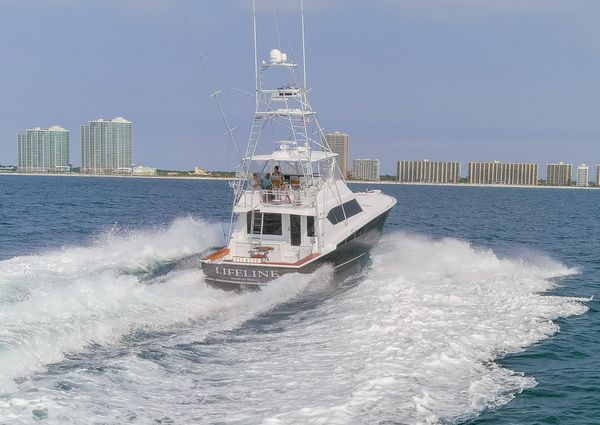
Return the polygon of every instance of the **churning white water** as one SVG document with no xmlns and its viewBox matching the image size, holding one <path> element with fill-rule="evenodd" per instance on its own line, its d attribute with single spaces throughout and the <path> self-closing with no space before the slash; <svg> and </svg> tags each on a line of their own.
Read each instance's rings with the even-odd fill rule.
<svg viewBox="0 0 600 425">
<path fill-rule="evenodd" d="M 585 300 L 545 295 L 557 278 L 578 272 L 544 257 L 507 259 L 455 239 L 435 240 L 401 233 L 389 234 L 371 254 L 372 264 L 351 282 L 340 282 L 326 266 L 312 275 L 286 276 L 259 292 L 237 294 L 206 287 L 194 256 L 216 244 L 221 229 L 193 219 L 182 219 L 163 229 L 109 235 L 92 247 L 71 247 L 34 256 L 19 257 L 0 262 L 0 422 L 29 423 L 40 417 L 47 423 L 199 423 L 332 424 L 393 422 L 398 423 L 432 423 L 465 419 L 484 409 L 506 403 L 519 392 L 535 385 L 535 379 L 501 367 L 493 360 L 508 353 L 517 352 L 557 332 L 553 319 L 586 312 Z"/>
</svg>

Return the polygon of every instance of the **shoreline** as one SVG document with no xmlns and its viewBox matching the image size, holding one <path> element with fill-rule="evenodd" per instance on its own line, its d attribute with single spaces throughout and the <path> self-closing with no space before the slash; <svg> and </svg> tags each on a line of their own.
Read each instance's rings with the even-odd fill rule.
<svg viewBox="0 0 600 425">
<path fill-rule="evenodd" d="M 498 188 L 508 188 L 531 189 L 578 189 L 576 190 L 600 189 L 600 187 L 590 186 L 586 187 L 572 186 L 559 186 L 537 185 L 520 185 L 498 184 L 487 184 L 465 183 L 440 183 L 418 182 L 407 182 L 385 181 L 359 181 L 347 180 L 347 184 L 362 184 L 385 185 L 396 185 L 419 186 L 438 186 L 461 187 L 478 187 L 483 188 L 487 187 Z"/>
<path fill-rule="evenodd" d="M 395 185 L 418 186 L 446 186 L 451 187 L 508 188 L 531 189 L 557 189 L 598 190 L 600 187 L 588 186 L 590 187 L 568 186 L 527 185 L 489 184 L 461 183 L 441 183 L 419 182 L 376 181 L 346 180 L 347 184 L 372 185 Z M 237 179 L 233 177 L 197 176 L 134 175 L 112 175 L 90 174 L 68 173 L 22 173 L 13 172 L 9 173 L 0 173 L 0 176 L 33 176 L 37 177 L 41 176 L 56 177 L 110 178 L 133 179 L 194 180 L 200 181 L 204 180 L 211 181 L 232 181 Z"/>
<path fill-rule="evenodd" d="M 0 176 L 8 175 L 15 176 L 33 176 L 37 177 L 41 176 L 54 177 L 73 177 L 96 178 L 94 177 L 103 178 L 113 178 L 136 179 L 163 179 L 186 180 L 222 180 L 226 181 L 235 180 L 234 177 L 199 176 L 175 176 L 153 175 L 130 175 L 122 174 L 124 175 L 92 174 L 68 173 L 24 173 L 13 172 L 9 173 L 0 173 Z"/>
</svg>

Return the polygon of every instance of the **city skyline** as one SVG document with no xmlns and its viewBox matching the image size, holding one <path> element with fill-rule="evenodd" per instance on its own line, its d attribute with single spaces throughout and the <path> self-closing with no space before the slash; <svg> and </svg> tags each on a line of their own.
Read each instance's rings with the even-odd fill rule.
<svg viewBox="0 0 600 425">
<path fill-rule="evenodd" d="M 497 180 L 496 175 L 502 176 L 506 173 L 521 173 L 520 169 L 512 171 L 512 166 L 534 167 L 526 179 L 529 183 L 539 180 L 546 180 L 546 184 L 552 186 L 569 186 L 573 183 L 580 187 L 583 174 L 579 172 L 585 167 L 585 187 L 590 182 L 588 168 L 584 162 L 578 167 L 575 180 L 572 174 L 572 164 L 562 162 L 556 163 L 547 163 L 545 168 L 539 168 L 538 163 L 519 163 L 494 160 L 488 161 L 467 161 L 467 175 L 462 174 L 461 161 L 432 161 L 428 159 L 419 160 L 397 160 L 396 177 L 398 181 L 443 183 L 456 182 L 466 178 L 469 183 L 481 183 L 485 180 Z M 132 155 L 131 122 L 120 116 L 110 120 L 98 119 L 81 126 L 81 172 L 96 174 L 155 174 L 157 169 L 143 166 L 134 167 Z M 78 165 L 70 163 L 69 131 L 57 125 L 45 129 L 35 127 L 17 135 L 17 172 L 65 172 Z M 352 168 L 349 167 L 349 134 L 338 131 L 324 135 L 327 143 L 333 152 L 338 154 L 341 170 L 351 179 L 375 181 L 380 178 L 364 177 L 373 175 L 375 168 L 379 176 L 394 175 L 381 173 L 380 159 L 353 159 Z M 61 154 L 53 154 L 55 158 L 60 158 L 57 169 L 54 163 L 58 160 L 37 170 L 30 166 L 25 168 L 23 158 L 28 153 L 28 164 L 32 163 L 31 147 L 35 142 L 40 145 L 47 141 L 45 151 L 54 151 L 54 145 L 60 146 Z M 473 166 L 493 168 L 481 168 L 478 179 L 473 177 Z M 596 164 L 596 184 L 600 184 L 600 164 Z M 357 163 L 360 167 L 358 178 L 354 168 Z M 508 167 L 506 171 L 494 168 L 499 166 Z M 54 133 L 61 135 L 56 143 Z M 41 163 L 44 155 L 34 161 Z M 42 152 L 41 148 L 36 148 L 34 153 Z M 546 170 L 546 174 L 540 173 L 540 169 Z"/>
<path fill-rule="evenodd" d="M 457 162 L 498 160 L 549 163 L 563 161 L 575 164 L 600 162 L 600 127 L 594 118 L 600 107 L 600 85 L 595 78 L 600 67 L 599 16 L 592 1 L 555 5 L 532 1 L 520 6 L 515 2 L 473 2 L 450 0 L 446 3 L 378 0 L 368 5 L 353 1 L 313 2 L 306 0 L 308 82 L 315 92 L 313 103 L 326 130 L 340 129 L 352 136 L 351 158 L 381 157 L 382 173 L 393 174 L 398 157 L 426 158 L 437 157 Z M 136 139 L 145 146 L 135 161 L 170 168 L 190 169 L 199 164 L 211 169 L 230 169 L 235 161 L 210 94 L 193 45 L 196 39 L 218 87 L 227 91 L 224 100 L 231 120 L 239 129 L 237 139 L 243 142 L 249 133 L 248 113 L 254 101 L 228 87 L 252 91 L 251 21 L 249 4 L 230 2 L 146 2 L 127 0 L 120 6 L 98 2 L 1 0 L 0 33 L 5 61 L 19 66 L 6 67 L 0 87 L 7 101 L 0 103 L 0 164 L 17 164 L 13 143 L 15 132 L 34 122 L 46 127 L 58 122 L 65 128 L 75 128 L 91 116 L 127 116 L 137 124 Z M 276 33 L 259 32 L 259 56 L 265 56 L 276 43 Z M 296 30 L 290 5 L 281 6 L 282 28 L 291 36 Z M 259 2 L 259 23 L 272 23 L 272 2 Z M 353 29 L 359 25 L 370 31 L 370 38 Z M 73 145 L 72 158 L 80 157 L 79 146 Z M 226 38 L 224 32 L 222 22 L 228 22 Z M 55 21 L 71 23 L 56 27 Z M 98 31 L 108 25 L 113 31 Z"/>
</svg>

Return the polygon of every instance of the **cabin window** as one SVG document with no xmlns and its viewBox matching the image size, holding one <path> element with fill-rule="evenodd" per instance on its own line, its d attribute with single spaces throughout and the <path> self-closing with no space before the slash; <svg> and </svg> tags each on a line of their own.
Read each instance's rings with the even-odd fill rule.
<svg viewBox="0 0 600 425">
<path fill-rule="evenodd" d="M 345 218 L 349 218 L 363 211 L 362 209 L 356 200 L 357 199 L 353 199 L 344 203 L 342 209 L 342 205 L 338 205 L 330 210 L 327 217 L 330 222 L 335 225 L 345 220 Z"/>
<path fill-rule="evenodd" d="M 301 216 L 297 215 L 290 215 L 290 244 L 293 246 L 301 246 Z"/>
<path fill-rule="evenodd" d="M 315 235 L 315 224 L 314 226 L 315 221 L 315 217 L 313 216 L 307 216 L 307 236 L 310 237 L 314 237 Z"/>
<path fill-rule="evenodd" d="M 282 221 L 281 214 L 263 213 L 255 211 L 254 216 L 254 223 L 252 223 L 252 212 L 247 212 L 247 233 L 257 234 L 261 234 L 261 222 L 262 224 L 262 235 L 282 235 Z"/>
</svg>

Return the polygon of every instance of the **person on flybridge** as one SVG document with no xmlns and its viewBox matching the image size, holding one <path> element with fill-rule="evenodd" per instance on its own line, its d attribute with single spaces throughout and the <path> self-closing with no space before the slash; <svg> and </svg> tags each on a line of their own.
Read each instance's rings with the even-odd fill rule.
<svg viewBox="0 0 600 425">
<path fill-rule="evenodd" d="M 280 188 L 283 186 L 284 182 L 284 175 L 279 171 L 279 167 L 277 164 L 274 168 L 273 172 L 271 175 L 271 183 L 274 188 Z"/>
<path fill-rule="evenodd" d="M 271 176 L 268 172 L 262 180 L 262 188 L 266 190 L 270 190 L 271 188 Z"/>
<path fill-rule="evenodd" d="M 259 177 L 257 173 L 253 173 L 252 178 L 250 181 L 250 185 L 252 189 L 253 190 L 257 190 L 261 189 L 261 185 Z"/>
</svg>

